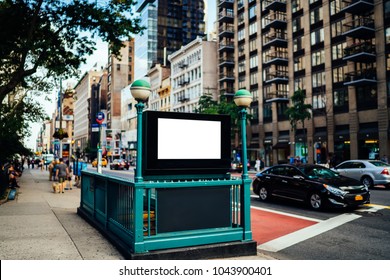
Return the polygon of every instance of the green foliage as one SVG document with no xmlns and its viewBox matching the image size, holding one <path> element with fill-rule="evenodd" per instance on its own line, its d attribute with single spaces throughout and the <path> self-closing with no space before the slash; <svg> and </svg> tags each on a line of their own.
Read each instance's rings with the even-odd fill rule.
<svg viewBox="0 0 390 280">
<path fill-rule="evenodd" d="M 233 101 L 229 101 L 226 96 L 222 95 L 220 98 L 219 102 L 213 100 L 212 96 L 208 94 L 205 94 L 200 97 L 199 102 L 199 106 L 195 111 L 196 113 L 211 114 L 223 114 L 231 116 L 231 123 L 232 133 L 239 130 L 240 126 L 238 108 Z M 252 115 L 247 113 L 247 119 L 251 119 Z"/>
<path fill-rule="evenodd" d="M 292 128 L 292 130 L 296 131 L 297 125 L 300 121 L 301 122 L 303 127 L 304 127 L 304 121 L 307 119 L 311 119 L 311 114 L 310 109 L 311 111 L 312 107 L 310 104 L 306 104 L 304 103 L 305 99 L 305 93 L 303 90 L 299 89 L 298 90 L 294 92 L 293 96 L 291 98 L 293 105 L 288 108 L 285 112 L 285 113 L 288 117 Z"/>
<path fill-rule="evenodd" d="M 136 34 L 142 31 L 139 19 L 134 16 L 133 11 L 134 0 L 119 1 L 115 0 L 100 1 L 80 0 L 2 0 L 0 4 L 0 42 L 0 105 L 8 94 L 14 91 L 16 87 L 35 88 L 37 81 L 46 81 L 60 76 L 65 78 L 77 75 L 78 68 L 95 49 L 95 37 L 100 37 L 104 41 L 110 43 L 109 48 L 114 55 L 119 55 L 123 39 L 127 39 L 132 34 Z M 46 82 L 44 89 L 50 87 L 50 82 Z"/>
<path fill-rule="evenodd" d="M 26 155 L 30 155 L 32 152 L 24 147 L 24 141 L 30 134 L 28 125 L 28 121 L 38 121 L 44 118 L 42 106 L 38 102 L 31 100 L 31 97 L 21 97 L 15 96 L 15 99 L 13 99 L 8 102 L 4 102 L 0 107 L 0 162 L 4 162 L 12 158 L 15 154 Z"/>
</svg>

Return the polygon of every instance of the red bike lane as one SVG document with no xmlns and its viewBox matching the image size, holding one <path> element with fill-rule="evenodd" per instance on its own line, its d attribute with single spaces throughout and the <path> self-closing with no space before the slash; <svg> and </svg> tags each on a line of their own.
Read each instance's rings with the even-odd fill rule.
<svg viewBox="0 0 390 280">
<path fill-rule="evenodd" d="M 259 245 L 280 237 L 304 228 L 319 223 L 313 220 L 309 220 L 302 218 L 294 217 L 287 215 L 262 210 L 251 207 L 251 217 L 252 237 L 257 243 Z"/>
</svg>

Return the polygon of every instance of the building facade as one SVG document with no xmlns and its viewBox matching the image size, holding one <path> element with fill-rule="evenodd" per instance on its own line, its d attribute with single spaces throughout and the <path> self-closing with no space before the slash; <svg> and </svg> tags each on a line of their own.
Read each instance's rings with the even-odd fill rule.
<svg viewBox="0 0 390 280">
<path fill-rule="evenodd" d="M 286 162 L 289 156 L 299 156 L 306 161 L 324 163 L 333 155 L 337 162 L 349 159 L 364 158 L 379 158 L 390 153 L 389 129 L 390 83 L 390 1 L 370 0 L 330 0 L 288 1 L 284 0 L 246 1 L 219 0 L 218 6 L 219 43 L 218 47 L 219 63 L 219 82 L 220 94 L 231 94 L 242 87 L 248 89 L 255 97 L 250 111 L 254 117 L 251 121 L 249 155 L 251 162 L 257 157 L 263 157 L 268 165 Z M 290 104 L 291 95 L 298 89 L 304 90 L 306 97 L 305 102 L 312 105 L 311 119 L 305 121 L 304 130 L 301 125 L 293 133 L 285 112 Z"/>
<path fill-rule="evenodd" d="M 143 34 L 137 34 L 135 37 L 135 79 L 139 79 L 144 77 L 152 66 L 156 64 L 160 64 L 164 66 L 168 66 L 167 56 L 177 50 L 182 46 L 187 44 L 199 36 L 203 37 L 205 34 L 205 6 L 203 0 L 196 0 L 192 1 L 184 0 L 178 1 L 156 0 L 152 1 L 144 0 L 136 3 L 136 10 L 140 15 L 141 21 L 141 25 L 147 27 Z"/>
<path fill-rule="evenodd" d="M 217 43 L 213 41 L 205 41 L 201 38 L 197 38 L 177 51 L 168 56 L 171 66 L 171 111 L 178 112 L 195 112 L 198 106 L 198 102 L 200 97 L 205 94 L 210 94 L 216 101 L 217 95 L 217 71 L 216 67 L 217 63 Z"/>
</svg>

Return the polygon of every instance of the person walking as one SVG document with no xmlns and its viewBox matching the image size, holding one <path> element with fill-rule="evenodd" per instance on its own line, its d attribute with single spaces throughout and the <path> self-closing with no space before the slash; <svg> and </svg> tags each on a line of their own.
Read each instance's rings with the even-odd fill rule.
<svg viewBox="0 0 390 280">
<path fill-rule="evenodd" d="M 56 177 L 58 177 L 59 185 L 59 192 L 62 193 L 60 192 L 64 193 L 64 187 L 66 183 L 67 178 L 69 175 L 69 170 L 66 164 L 64 163 L 63 158 L 60 158 L 59 160 L 59 164 L 57 164 L 56 169 Z"/>
<path fill-rule="evenodd" d="M 260 165 L 261 163 L 259 158 L 256 159 L 255 167 L 257 172 L 261 171 L 260 170 Z"/>
</svg>

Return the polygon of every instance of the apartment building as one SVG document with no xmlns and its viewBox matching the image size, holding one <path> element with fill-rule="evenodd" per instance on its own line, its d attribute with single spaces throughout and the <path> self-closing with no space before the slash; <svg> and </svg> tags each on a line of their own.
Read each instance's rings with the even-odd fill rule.
<svg viewBox="0 0 390 280">
<path fill-rule="evenodd" d="M 250 110 L 254 117 L 250 126 L 249 157 L 252 162 L 259 156 L 265 159 L 267 165 L 286 161 L 289 156 L 299 156 L 309 162 L 325 163 L 331 155 L 335 155 L 337 161 L 360 158 L 377 158 L 390 153 L 389 129 L 390 83 L 390 1 L 368 0 L 273 0 L 253 0 L 243 1 L 222 0 L 218 2 L 218 25 L 219 85 L 220 93 L 230 96 L 240 88 L 247 88 L 255 98 Z M 306 98 L 305 102 L 312 105 L 312 117 L 294 133 L 285 113 L 293 93 L 299 89 L 305 90 Z"/>
<path fill-rule="evenodd" d="M 201 38 L 197 38 L 177 51 L 168 56 L 171 66 L 171 111 L 180 112 L 194 112 L 198 105 L 199 98 L 204 94 L 209 94 L 213 96 L 216 101 L 217 95 L 217 71 L 216 67 L 217 63 L 217 43 L 213 41 L 205 41 Z"/>
</svg>

